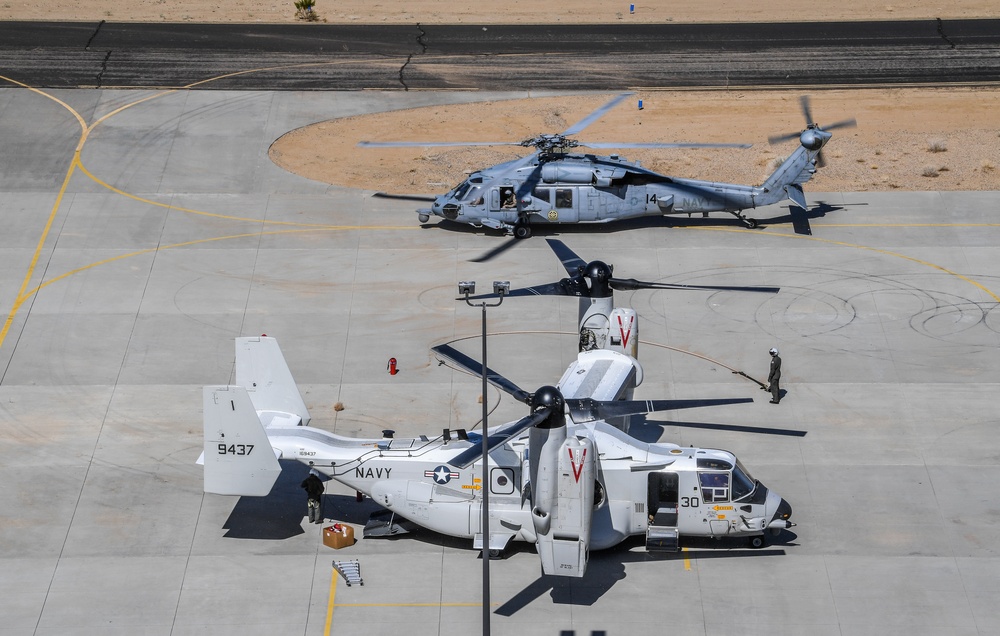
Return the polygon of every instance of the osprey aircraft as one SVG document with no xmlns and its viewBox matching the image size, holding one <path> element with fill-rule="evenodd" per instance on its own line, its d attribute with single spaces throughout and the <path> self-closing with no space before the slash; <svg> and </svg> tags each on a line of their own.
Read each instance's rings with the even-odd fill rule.
<svg viewBox="0 0 1000 636">
<path fill-rule="evenodd" d="M 579 351 L 609 348 L 638 357 L 638 317 L 633 309 L 615 307 L 613 291 L 632 291 L 642 289 L 756 292 L 761 293 L 777 293 L 781 288 L 770 286 L 744 286 L 694 285 L 640 281 L 633 278 L 617 278 L 613 276 L 613 266 L 599 260 L 586 262 L 560 240 L 546 239 L 550 247 L 559 259 L 568 276 L 556 282 L 506 291 L 504 297 L 545 296 L 566 296 L 579 298 Z M 483 294 L 476 296 L 470 296 L 470 300 L 497 298 L 498 294 Z"/>
<path fill-rule="evenodd" d="M 683 408 L 753 401 L 749 399 L 669 400 L 633 400 L 625 394 L 641 380 L 642 369 L 634 355 L 606 348 L 580 352 L 556 385 L 529 392 L 446 344 L 432 349 L 441 358 L 475 375 L 485 373 L 491 383 L 528 407 L 524 418 L 487 430 L 487 456 L 483 457 L 481 433 L 459 430 L 409 438 L 353 439 L 310 426 L 310 416 L 275 339 L 262 336 L 236 339 L 236 384 L 203 389 L 204 435 L 204 490 L 209 494 L 267 496 L 282 469 L 278 459 L 296 460 L 362 493 L 396 515 L 437 533 L 463 538 L 492 555 L 502 552 L 512 540 L 535 544 L 544 575 L 583 577 L 590 551 L 611 548 L 633 535 L 643 536 L 650 552 L 677 551 L 682 537 L 745 537 L 753 548 L 765 545 L 764 535 L 792 527 L 790 504 L 750 475 L 749 470 L 729 451 L 639 441 L 614 425 L 631 415 Z M 481 530 L 483 488 L 489 488 L 490 534 L 484 539 Z"/>
<path fill-rule="evenodd" d="M 518 142 L 359 142 L 361 147 L 513 145 L 536 148 L 530 155 L 476 171 L 446 194 L 434 197 L 376 194 L 380 196 L 432 201 L 430 208 L 417 209 L 419 222 L 427 223 L 432 215 L 451 221 L 501 230 L 518 238 L 529 238 L 533 224 L 601 223 L 647 216 L 708 214 L 712 212 L 730 213 L 750 228 L 757 227 L 757 220 L 744 215 L 743 211 L 769 205 L 788 199 L 803 209 L 808 208 L 802 187 L 823 163 L 821 151 L 832 136 L 832 129 L 857 125 L 853 118 L 822 127 L 813 120 L 807 97 L 800 100 L 807 128 L 794 134 L 771 137 L 772 144 L 798 137 L 799 145 L 762 185 L 751 186 L 673 177 L 653 172 L 616 154 L 602 156 L 569 152 L 580 146 L 596 149 L 750 147 L 746 144 L 583 142 L 571 139 L 632 93 L 620 94 L 562 133 L 541 135 Z"/>
</svg>

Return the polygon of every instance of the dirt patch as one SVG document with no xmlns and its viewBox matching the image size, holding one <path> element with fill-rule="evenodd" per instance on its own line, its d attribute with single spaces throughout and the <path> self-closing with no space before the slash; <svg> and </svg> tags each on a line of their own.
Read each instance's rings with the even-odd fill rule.
<svg viewBox="0 0 1000 636">
<path fill-rule="evenodd" d="M 358 141 L 517 141 L 543 133 L 561 132 L 610 99 L 610 95 L 587 95 L 430 107 L 332 120 L 287 133 L 273 144 L 269 156 L 281 167 L 308 178 L 346 187 L 395 193 L 441 194 L 460 181 L 466 173 L 526 154 L 527 150 L 516 146 L 383 148 L 358 148 Z M 858 127 L 838 129 L 824 152 L 827 163 L 807 186 L 807 191 L 936 190 L 1000 190 L 1000 89 L 898 89 L 821 91 L 812 96 L 812 113 L 821 125 L 856 117 Z M 797 94 L 785 91 L 697 92 L 656 91 L 634 95 L 577 136 L 581 141 L 753 143 L 752 149 L 697 149 L 621 150 L 620 154 L 662 174 L 745 184 L 759 184 L 795 146 L 796 140 L 773 146 L 765 141 L 771 135 L 802 130 L 804 123 Z"/>
</svg>

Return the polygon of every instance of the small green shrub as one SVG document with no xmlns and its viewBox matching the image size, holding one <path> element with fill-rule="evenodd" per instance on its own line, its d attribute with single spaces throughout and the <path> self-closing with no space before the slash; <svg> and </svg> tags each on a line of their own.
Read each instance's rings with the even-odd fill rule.
<svg viewBox="0 0 1000 636">
<path fill-rule="evenodd" d="M 312 21 L 316 21 L 318 16 L 314 9 L 315 7 L 315 0 L 295 0 L 294 5 L 296 9 L 296 17 L 303 20 Z"/>
</svg>

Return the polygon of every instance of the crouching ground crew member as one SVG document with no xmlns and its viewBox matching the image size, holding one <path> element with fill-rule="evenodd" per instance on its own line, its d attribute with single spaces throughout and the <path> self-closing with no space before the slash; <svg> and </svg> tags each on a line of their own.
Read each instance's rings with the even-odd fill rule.
<svg viewBox="0 0 1000 636">
<path fill-rule="evenodd" d="M 781 359 L 777 348 L 771 348 L 769 352 L 771 356 L 770 368 L 768 378 L 768 389 L 772 395 L 771 404 L 778 404 L 780 400 L 779 382 L 781 375 Z"/>
<path fill-rule="evenodd" d="M 306 490 L 308 499 L 307 504 L 309 522 L 319 524 L 323 522 L 322 507 L 322 498 L 325 488 L 315 469 L 311 469 L 308 477 L 301 483 L 301 487 Z"/>
</svg>

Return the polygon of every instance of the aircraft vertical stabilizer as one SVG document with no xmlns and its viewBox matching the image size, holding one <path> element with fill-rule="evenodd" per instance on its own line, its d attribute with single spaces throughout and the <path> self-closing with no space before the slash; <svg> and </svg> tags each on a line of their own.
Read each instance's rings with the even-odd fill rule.
<svg viewBox="0 0 1000 636">
<path fill-rule="evenodd" d="M 240 386 L 210 386 L 203 389 L 204 427 L 204 492 L 229 495 L 265 496 L 269 493 L 281 470 L 278 460 L 246 389 Z"/>
<path fill-rule="evenodd" d="M 257 411 L 261 411 L 261 419 L 267 425 L 281 421 L 288 422 L 288 413 L 299 417 L 302 425 L 307 425 L 311 419 L 278 344 L 274 338 L 262 336 L 236 338 L 236 384 L 246 389 Z"/>
</svg>

